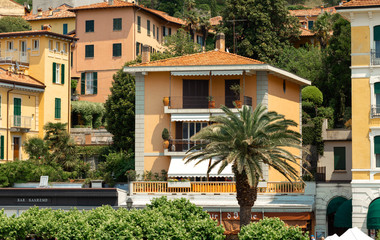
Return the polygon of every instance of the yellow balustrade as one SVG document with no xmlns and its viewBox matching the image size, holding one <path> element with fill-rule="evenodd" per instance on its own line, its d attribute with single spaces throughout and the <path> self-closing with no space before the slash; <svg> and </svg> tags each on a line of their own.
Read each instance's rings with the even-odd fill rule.
<svg viewBox="0 0 380 240">
<path fill-rule="evenodd" d="M 191 182 L 189 187 L 168 187 L 168 182 L 133 182 L 133 193 L 236 193 L 236 186 L 235 182 Z M 304 183 L 298 182 L 293 183 L 285 182 L 268 182 L 266 187 L 262 187 L 258 188 L 258 193 L 304 193 Z"/>
</svg>

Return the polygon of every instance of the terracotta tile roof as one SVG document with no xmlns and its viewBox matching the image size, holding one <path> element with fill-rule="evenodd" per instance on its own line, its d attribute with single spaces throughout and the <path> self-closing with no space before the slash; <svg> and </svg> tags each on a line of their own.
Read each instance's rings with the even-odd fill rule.
<svg viewBox="0 0 380 240">
<path fill-rule="evenodd" d="M 321 8 L 306 9 L 298 10 L 291 10 L 289 11 L 291 15 L 298 17 L 307 16 L 317 16 L 323 13 L 324 12 L 328 12 L 332 14 L 337 12 L 336 11 L 335 7 L 327 7 L 329 8 L 325 8 L 324 7 L 323 12 Z"/>
<path fill-rule="evenodd" d="M 43 35 L 48 35 L 57 37 L 64 38 L 71 41 L 76 40 L 78 39 L 70 36 L 57 33 L 46 30 L 32 30 L 30 31 L 26 31 L 12 32 L 0 33 L 0 38 L 18 36 L 24 36 Z"/>
<path fill-rule="evenodd" d="M 347 2 L 342 5 L 338 7 L 338 9 L 340 8 L 344 9 L 345 8 L 350 8 L 363 7 L 367 7 L 380 6 L 380 0 L 352 0 L 349 2 Z"/>
<path fill-rule="evenodd" d="M 133 66 L 176 66 L 193 66 L 216 65 L 241 65 L 260 64 L 264 64 L 263 62 L 249 58 L 230 53 L 225 52 L 221 51 L 213 50 L 208 52 L 192 54 L 178 57 L 177 57 L 160 60 L 155 61 L 147 63 L 142 63 L 134 65 Z"/>
<path fill-rule="evenodd" d="M 0 82 L 15 84 L 26 86 L 36 87 L 39 88 L 44 89 L 46 86 L 41 82 L 30 76 L 24 75 L 20 75 L 12 73 L 9 75 L 8 75 L 6 70 L 2 68 L 0 68 Z"/>
<path fill-rule="evenodd" d="M 53 14 L 51 16 L 49 10 L 45 11 L 42 12 L 42 16 L 40 16 L 37 14 L 36 14 L 25 16 L 23 18 L 28 21 L 33 21 L 50 19 L 54 19 L 71 18 L 76 18 L 74 17 L 76 16 L 74 12 L 68 11 L 68 9 L 73 8 L 65 4 L 62 4 L 62 5 L 56 8 L 52 9 Z"/>
<path fill-rule="evenodd" d="M 315 34 L 315 33 L 309 30 L 302 27 L 300 27 L 301 32 L 300 36 L 303 37 L 310 36 L 314 36 Z"/>
<path fill-rule="evenodd" d="M 215 25 L 219 25 L 223 19 L 223 17 L 221 16 L 215 16 L 217 17 L 210 18 L 210 25 L 215 26 Z"/>
<path fill-rule="evenodd" d="M 97 3 L 89 5 L 81 6 L 74 8 L 73 8 L 68 11 L 72 11 L 75 12 L 81 10 L 103 9 L 110 8 L 116 8 L 133 7 L 145 10 L 147 12 L 149 12 L 167 21 L 178 24 L 183 25 L 187 23 L 183 20 L 175 17 L 170 16 L 166 13 L 161 11 L 156 10 L 145 7 L 142 5 L 137 5 L 133 3 L 130 3 L 126 1 L 118 0 L 113 0 L 113 4 L 111 5 L 106 2 Z"/>
</svg>

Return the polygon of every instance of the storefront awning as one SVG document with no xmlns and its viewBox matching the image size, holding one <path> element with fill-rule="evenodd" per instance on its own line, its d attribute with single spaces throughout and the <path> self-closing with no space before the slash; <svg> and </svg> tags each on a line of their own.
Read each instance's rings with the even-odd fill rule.
<svg viewBox="0 0 380 240">
<path fill-rule="evenodd" d="M 344 201 L 337 210 L 334 219 L 334 227 L 341 228 L 351 228 L 352 226 L 352 199 Z"/>
<path fill-rule="evenodd" d="M 368 210 L 367 219 L 367 229 L 380 229 L 380 199 L 377 199 L 371 203 Z"/>
<path fill-rule="evenodd" d="M 174 113 L 172 114 L 171 115 L 171 120 L 172 122 L 177 121 L 209 121 L 210 117 L 210 114 L 180 114 Z"/>
<path fill-rule="evenodd" d="M 171 72 L 171 75 L 174 76 L 208 76 L 210 75 L 210 71 L 179 71 L 177 72 Z"/>
<path fill-rule="evenodd" d="M 327 210 L 327 215 L 329 215 L 336 212 L 339 207 L 340 207 L 343 202 L 347 201 L 347 199 L 342 197 L 337 197 L 333 199 L 332 199 L 328 205 Z"/>
<path fill-rule="evenodd" d="M 243 71 L 212 71 L 212 75 L 219 76 L 238 75 L 243 75 Z"/>
<path fill-rule="evenodd" d="M 197 161 L 193 161 L 187 164 L 185 164 L 185 162 L 182 157 L 172 157 L 168 172 L 168 177 L 206 177 L 207 175 L 207 171 L 209 163 L 208 161 L 204 161 L 196 165 Z M 233 177 L 234 175 L 232 172 L 231 166 L 227 166 L 221 174 L 217 174 L 219 168 L 217 166 L 210 172 L 209 176 L 212 177 Z"/>
</svg>

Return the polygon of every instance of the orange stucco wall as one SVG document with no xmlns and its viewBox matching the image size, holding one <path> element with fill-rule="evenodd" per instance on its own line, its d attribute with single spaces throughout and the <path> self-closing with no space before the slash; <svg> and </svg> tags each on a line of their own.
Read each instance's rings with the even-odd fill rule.
<svg viewBox="0 0 380 240">
<path fill-rule="evenodd" d="M 268 109 L 271 111 L 275 111 L 280 114 L 284 115 L 286 119 L 290 119 L 296 122 L 299 126 L 295 130 L 300 131 L 300 99 L 299 95 L 300 91 L 300 86 L 296 84 L 286 80 L 285 81 L 286 87 L 284 92 L 283 87 L 283 79 L 269 74 L 268 77 Z M 269 181 L 285 181 L 285 179 L 280 173 L 275 170 L 270 168 L 269 171 Z M 300 156 L 300 150 L 294 149 L 290 151 L 296 155 Z M 298 170 L 301 168 L 295 164 L 292 164 L 295 169 Z"/>
</svg>

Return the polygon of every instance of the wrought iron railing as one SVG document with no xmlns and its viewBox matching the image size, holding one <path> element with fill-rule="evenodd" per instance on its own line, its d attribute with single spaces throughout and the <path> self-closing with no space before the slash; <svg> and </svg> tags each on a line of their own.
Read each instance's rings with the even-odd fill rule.
<svg viewBox="0 0 380 240">
<path fill-rule="evenodd" d="M 379 118 L 380 116 L 380 105 L 372 105 L 371 108 L 371 118 Z"/>
<path fill-rule="evenodd" d="M 203 142 L 199 141 L 192 141 L 188 139 L 173 139 L 169 140 L 169 149 L 168 147 L 169 152 L 185 152 L 189 150 L 192 147 L 198 144 L 200 144 Z"/>
<path fill-rule="evenodd" d="M 380 49 L 372 49 L 371 52 L 371 65 L 380 65 Z"/>
</svg>

